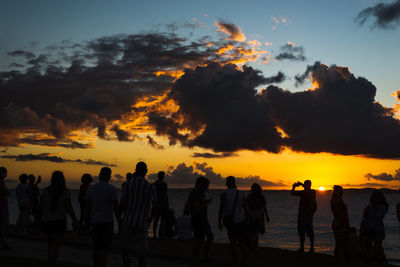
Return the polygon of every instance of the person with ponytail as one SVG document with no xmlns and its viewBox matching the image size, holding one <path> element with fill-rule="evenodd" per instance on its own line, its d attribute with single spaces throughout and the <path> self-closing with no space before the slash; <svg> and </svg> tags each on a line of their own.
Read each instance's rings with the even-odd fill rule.
<svg viewBox="0 0 400 267">
<path fill-rule="evenodd" d="M 55 171 L 52 175 L 50 185 L 44 189 L 40 199 L 39 212 L 43 231 L 46 235 L 48 247 L 48 260 L 50 266 L 55 266 L 57 261 L 60 244 L 67 229 L 67 214 L 72 218 L 74 228 L 78 225 L 78 221 L 72 206 L 70 194 L 65 184 L 65 179 L 63 173 L 60 171 Z"/>
</svg>

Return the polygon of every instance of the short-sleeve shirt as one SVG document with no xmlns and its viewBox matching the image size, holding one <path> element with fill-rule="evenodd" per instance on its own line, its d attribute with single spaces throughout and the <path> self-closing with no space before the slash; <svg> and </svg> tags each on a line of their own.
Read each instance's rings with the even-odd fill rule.
<svg viewBox="0 0 400 267">
<path fill-rule="evenodd" d="M 66 207 L 66 201 L 70 198 L 70 194 L 67 189 L 62 193 L 53 193 L 51 187 L 46 187 L 43 191 L 41 196 L 43 203 L 42 221 L 47 222 L 49 221 L 62 220 L 66 219 L 67 214 Z"/>
<path fill-rule="evenodd" d="M 5 194 L 0 193 L 0 210 L 8 210 L 8 196 Z M 1 191 L 5 190 L 4 191 L 8 190 L 4 182 L 5 181 L 0 181 L 0 188 L 2 189 Z"/>
<path fill-rule="evenodd" d="M 90 186 L 86 194 L 86 199 L 90 199 L 91 209 L 91 223 L 93 224 L 107 222 L 114 222 L 114 212 L 113 205 L 114 201 L 118 201 L 118 197 L 117 190 L 114 186 L 111 185 L 107 182 L 101 181 L 91 186 Z"/>
<path fill-rule="evenodd" d="M 244 211 L 243 207 L 244 195 L 240 190 L 233 188 L 229 188 L 224 192 L 225 194 L 225 204 L 226 202 L 225 211 L 225 216 L 234 214 L 233 222 L 237 223 L 243 222 L 245 219 Z M 236 198 L 236 202 L 235 204 L 235 200 Z"/>
<path fill-rule="evenodd" d="M 152 203 L 157 200 L 157 194 L 154 185 L 145 180 L 145 178 L 138 176 L 127 182 L 124 188 L 122 199 L 125 203 L 125 210 L 123 219 L 123 223 L 128 227 L 132 229 L 137 227 L 142 228 L 147 228 L 149 223 L 150 214 L 152 207 Z"/>
</svg>

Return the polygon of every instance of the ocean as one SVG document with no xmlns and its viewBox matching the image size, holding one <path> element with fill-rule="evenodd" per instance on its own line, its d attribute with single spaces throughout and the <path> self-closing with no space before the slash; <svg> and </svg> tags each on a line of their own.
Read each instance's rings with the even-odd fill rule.
<svg viewBox="0 0 400 267">
<path fill-rule="evenodd" d="M 264 192 L 267 202 L 267 206 L 271 221 L 266 227 L 266 233 L 260 237 L 260 246 L 274 247 L 292 250 L 297 250 L 299 245 L 297 230 L 297 214 L 299 198 L 291 196 L 288 190 L 283 191 L 265 190 Z M 315 241 L 316 251 L 322 253 L 333 254 L 334 240 L 331 229 L 331 225 L 333 217 L 330 208 L 331 191 L 317 191 L 317 195 L 318 209 L 314 218 Z M 396 219 L 395 207 L 400 201 L 400 193 L 390 190 L 384 190 L 385 196 L 389 204 L 389 210 L 384 220 L 386 232 L 386 238 L 383 243 L 386 255 L 390 263 L 400 266 L 400 226 Z M 343 198 L 349 209 L 350 225 L 358 229 L 361 221 L 364 208 L 368 205 L 369 198 L 372 190 L 365 189 L 363 190 L 345 190 Z M 222 190 L 210 190 L 207 197 L 214 197 L 209 206 L 208 212 L 209 220 L 215 236 L 215 242 L 228 242 L 226 231 L 220 232 L 217 227 L 217 220 L 219 204 L 219 196 Z M 176 216 L 182 214 L 183 210 L 183 206 L 191 189 L 170 189 L 169 193 L 170 205 L 175 211 Z M 18 213 L 15 192 L 13 189 L 9 198 L 10 218 L 10 223 L 15 223 Z M 79 205 L 77 201 L 78 194 L 78 190 L 71 190 L 71 195 L 76 213 L 79 214 Z M 250 192 L 244 191 L 247 195 Z M 306 240 L 306 249 L 308 244 Z"/>
</svg>

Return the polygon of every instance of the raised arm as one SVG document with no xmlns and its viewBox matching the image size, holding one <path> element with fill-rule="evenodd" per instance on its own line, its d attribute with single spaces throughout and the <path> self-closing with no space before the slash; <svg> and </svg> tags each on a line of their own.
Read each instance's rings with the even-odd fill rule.
<svg viewBox="0 0 400 267">
<path fill-rule="evenodd" d="M 301 191 L 295 191 L 296 187 L 302 184 L 300 182 L 296 182 L 298 183 L 294 183 L 292 186 L 291 193 L 292 196 L 299 196 L 300 198 L 301 194 Z"/>
</svg>

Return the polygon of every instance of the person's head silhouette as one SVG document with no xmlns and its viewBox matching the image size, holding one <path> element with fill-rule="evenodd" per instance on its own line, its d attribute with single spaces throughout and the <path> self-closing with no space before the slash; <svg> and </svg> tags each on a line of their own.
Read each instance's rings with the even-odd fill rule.
<svg viewBox="0 0 400 267">
<path fill-rule="evenodd" d="M 138 162 L 136 166 L 136 170 L 135 171 L 137 176 L 139 176 L 143 177 L 147 174 L 148 168 L 147 170 L 147 166 L 145 162 Z"/>
<path fill-rule="evenodd" d="M 199 190 L 204 191 L 204 192 L 208 190 L 209 185 L 209 181 L 206 177 L 200 176 L 200 177 L 196 179 L 195 187 Z"/>
<path fill-rule="evenodd" d="M 382 191 L 381 190 L 375 189 L 372 193 L 370 199 L 370 204 L 373 205 L 383 205 L 388 206 L 388 204 L 384 195 Z"/>
<path fill-rule="evenodd" d="M 85 173 L 81 178 L 82 185 L 83 184 L 89 184 L 93 182 L 93 179 L 91 175 L 87 173 Z"/>
<path fill-rule="evenodd" d="M 229 188 L 236 188 L 235 177 L 231 176 L 228 176 L 226 179 L 226 186 Z"/>
<path fill-rule="evenodd" d="M 343 187 L 338 185 L 334 185 L 333 190 L 333 195 L 331 196 L 336 197 L 342 197 L 343 193 Z"/>
<path fill-rule="evenodd" d="M 163 171 L 159 171 L 161 172 L 158 172 L 157 176 L 159 180 L 163 181 L 165 177 L 165 172 Z"/>
<path fill-rule="evenodd" d="M 64 174 L 60 171 L 54 171 L 52 175 L 50 185 L 53 191 L 58 193 L 62 193 L 65 189 L 66 187 L 65 183 L 65 179 Z"/>
<path fill-rule="evenodd" d="M 130 172 L 126 173 L 126 181 L 130 181 L 133 177 L 132 173 L 128 173 Z"/>
<path fill-rule="evenodd" d="M 311 189 L 311 186 L 312 184 L 310 180 L 305 180 L 303 184 L 304 189 L 307 190 Z"/>
<path fill-rule="evenodd" d="M 4 167 L 0 167 L 0 180 L 4 180 L 7 176 L 7 169 Z"/>
<path fill-rule="evenodd" d="M 19 176 L 19 180 L 21 184 L 23 184 L 27 183 L 28 179 L 28 175 L 26 174 L 22 174 Z"/>
<path fill-rule="evenodd" d="M 259 194 L 263 191 L 262 190 L 261 186 L 257 183 L 253 183 L 253 185 L 251 187 L 251 192 L 254 194 Z"/>
<path fill-rule="evenodd" d="M 108 167 L 104 167 L 102 168 L 101 168 L 99 176 L 99 181 L 106 182 L 108 182 L 111 178 L 111 174 L 112 172 L 110 168 Z"/>
</svg>

